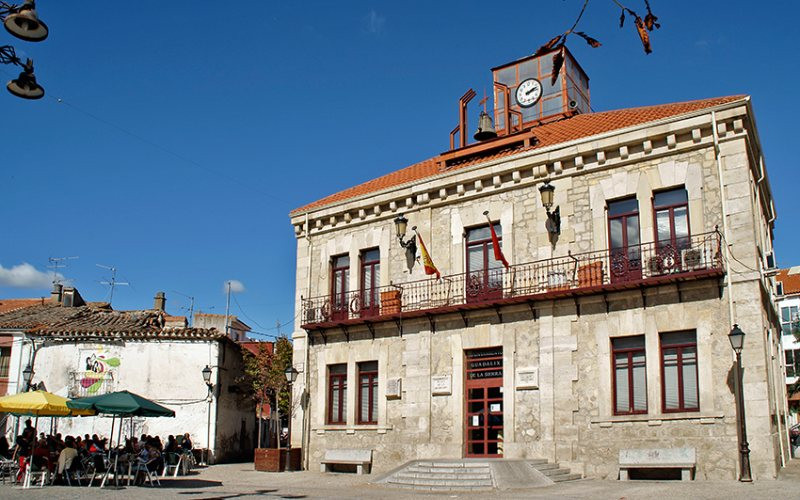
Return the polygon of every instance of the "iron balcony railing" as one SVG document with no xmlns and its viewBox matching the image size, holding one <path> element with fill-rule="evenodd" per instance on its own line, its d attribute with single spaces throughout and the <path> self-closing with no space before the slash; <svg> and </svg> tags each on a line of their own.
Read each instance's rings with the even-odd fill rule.
<svg viewBox="0 0 800 500">
<path fill-rule="evenodd" d="M 722 272 L 721 236 L 718 230 L 685 238 L 643 244 L 608 250 L 575 254 L 502 268 L 484 270 L 398 284 L 326 295 L 302 300 L 302 322 L 305 328 L 318 325 L 382 320 L 413 312 L 433 312 L 438 309 L 459 309 L 463 306 L 478 307 L 482 304 L 499 304 L 524 301 L 542 297 L 588 293 L 610 289 L 625 288 L 650 283 L 669 281 L 718 272 Z"/>
<path fill-rule="evenodd" d="M 114 392 L 115 388 L 115 379 L 107 374 L 98 374 L 87 371 L 70 371 L 69 374 L 70 383 L 68 389 L 68 394 L 70 398 L 76 398 L 94 396 Z"/>
</svg>

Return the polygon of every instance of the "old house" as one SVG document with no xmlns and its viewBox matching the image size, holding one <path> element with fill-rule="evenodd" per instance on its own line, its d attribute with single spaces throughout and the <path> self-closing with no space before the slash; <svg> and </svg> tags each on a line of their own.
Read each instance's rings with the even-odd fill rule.
<svg viewBox="0 0 800 500">
<path fill-rule="evenodd" d="M 210 449 L 211 462 L 251 457 L 255 432 L 254 404 L 237 382 L 244 370 L 240 345 L 218 329 L 186 326 L 186 318 L 167 314 L 164 293 L 157 293 L 152 310 L 115 311 L 106 303 L 86 303 L 76 289 L 56 285 L 50 300 L 0 314 L 0 333 L 11 339 L 8 377 L 9 393 L 25 391 L 24 371 L 31 371 L 30 386 L 42 387 L 61 396 L 72 398 L 128 390 L 154 400 L 174 410 L 176 418 L 142 418 L 124 419 L 123 435 L 143 433 L 162 436 L 189 433 L 196 448 Z M 64 435 L 93 434 L 110 435 L 111 418 L 99 416 L 56 420 L 57 430 Z M 40 431 L 50 432 L 50 421 L 40 420 Z M 204 380 L 204 367 L 210 368 L 210 388 Z M 8 432 L 13 432 L 15 425 L 7 425 Z"/>
<path fill-rule="evenodd" d="M 414 459 L 478 457 L 543 458 L 590 477 L 617 478 L 619 452 L 624 449 L 691 448 L 696 454 L 695 478 L 736 478 L 739 470 L 734 359 L 728 334 L 736 323 L 746 334 L 742 352 L 747 432 L 754 478 L 773 478 L 786 457 L 785 398 L 773 280 L 763 272 L 772 253 L 775 212 L 750 96 L 740 95 L 598 112 L 589 106 L 589 78 L 567 50 L 565 63 L 551 79 L 553 54 L 526 57 L 492 69 L 495 131 L 482 115 L 475 143 L 466 140 L 469 92 L 461 98 L 459 125 L 450 136 L 450 148 L 439 155 L 298 208 L 289 214 L 297 237 L 295 365 L 299 372 L 294 398 L 304 403 L 293 422 L 292 443 L 303 447 L 306 467 L 317 469 L 327 449 L 372 449 L 373 469 L 386 471 Z"/>
</svg>

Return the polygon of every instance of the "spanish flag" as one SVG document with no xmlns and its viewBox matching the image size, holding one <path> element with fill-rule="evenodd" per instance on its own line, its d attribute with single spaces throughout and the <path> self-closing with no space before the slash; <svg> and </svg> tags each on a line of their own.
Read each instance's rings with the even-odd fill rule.
<svg viewBox="0 0 800 500">
<path fill-rule="evenodd" d="M 484 214 L 488 220 L 489 224 L 494 255 L 494 259 L 502 263 L 507 270 L 510 266 L 503 253 L 500 244 L 498 237 L 494 228 L 494 225 L 489 217 L 487 210 Z"/>
<path fill-rule="evenodd" d="M 440 273 L 433 262 L 426 248 L 423 240 L 420 234 L 417 231 L 417 236 L 419 240 L 420 244 L 420 251 L 422 260 L 424 267 L 424 271 L 426 275 L 431 275 L 435 274 L 437 279 L 440 279 Z"/>
</svg>

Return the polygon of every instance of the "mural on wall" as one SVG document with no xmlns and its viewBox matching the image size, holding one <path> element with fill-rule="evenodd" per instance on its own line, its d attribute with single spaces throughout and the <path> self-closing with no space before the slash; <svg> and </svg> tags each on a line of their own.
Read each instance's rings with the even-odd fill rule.
<svg viewBox="0 0 800 500">
<path fill-rule="evenodd" d="M 84 350 L 80 351 L 80 366 L 79 370 L 80 374 L 79 381 L 81 392 L 88 396 L 105 393 L 112 387 L 117 375 L 117 369 L 121 363 L 120 358 L 104 350 L 95 350 Z"/>
</svg>

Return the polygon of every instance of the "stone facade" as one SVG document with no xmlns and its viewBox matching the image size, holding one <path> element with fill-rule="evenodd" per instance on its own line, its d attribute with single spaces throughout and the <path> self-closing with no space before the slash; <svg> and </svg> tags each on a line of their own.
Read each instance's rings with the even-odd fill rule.
<svg viewBox="0 0 800 500">
<path fill-rule="evenodd" d="M 502 456 L 509 458 L 547 458 L 591 477 L 617 478 L 619 449 L 693 447 L 697 453 L 697 479 L 737 477 L 738 457 L 733 354 L 726 334 L 736 322 L 747 334 L 743 354 L 746 413 L 754 478 L 773 478 L 786 456 L 784 399 L 780 356 L 772 281 L 762 273 L 764 255 L 772 250 L 773 207 L 748 97 L 726 104 L 573 142 L 487 161 L 420 181 L 291 215 L 297 238 L 297 320 L 294 332 L 295 366 L 301 373 L 295 386 L 295 400 L 303 402 L 293 419 L 292 443 L 305 449 L 305 466 L 314 471 L 327 448 L 372 448 L 375 471 L 385 471 L 413 459 L 463 457 L 466 449 L 465 350 L 502 346 Z M 607 201 L 634 195 L 639 203 L 639 229 L 642 243 L 654 242 L 653 192 L 678 186 L 686 188 L 691 235 L 719 233 L 723 274 L 693 280 L 675 279 L 627 290 L 605 288 L 588 293 L 421 315 L 315 328 L 304 314 L 307 299 L 331 293 L 331 257 L 345 254 L 350 256 L 350 289 L 358 289 L 360 252 L 371 247 L 380 249 L 380 285 L 399 285 L 426 278 L 420 264 L 409 273 L 392 221 L 401 212 L 419 232 L 443 276 L 466 272 L 465 229 L 486 224 L 485 211 L 502 227 L 502 251 L 511 264 L 542 261 L 609 249 Z M 699 411 L 672 413 L 663 410 L 659 334 L 687 329 L 696 333 Z M 613 414 L 611 338 L 643 334 L 646 348 L 647 412 L 634 415 Z M 358 362 L 378 361 L 378 423 L 357 426 Z M 328 366 L 346 363 L 348 387 L 345 425 L 328 425 Z M 555 186 L 555 203 L 561 210 L 561 233 L 553 242 L 544 228 L 546 217 L 537 189 L 545 179 Z M 387 386 L 401 381 L 399 398 L 387 393 Z M 433 382 L 451 386 L 446 390 L 432 391 Z"/>
</svg>

